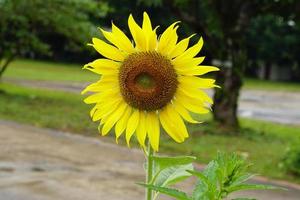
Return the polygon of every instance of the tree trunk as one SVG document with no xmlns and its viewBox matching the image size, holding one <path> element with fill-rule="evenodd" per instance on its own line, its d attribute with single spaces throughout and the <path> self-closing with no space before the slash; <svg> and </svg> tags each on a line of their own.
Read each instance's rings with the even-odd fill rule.
<svg viewBox="0 0 300 200">
<path fill-rule="evenodd" d="M 2 66 L 0 66 L 0 81 L 3 74 L 12 60 L 13 60 L 14 56 L 11 56 L 5 60 Z M 0 63 L 1 65 L 1 61 Z"/>
<path fill-rule="evenodd" d="M 215 90 L 213 110 L 213 114 L 214 120 L 222 126 L 227 129 L 239 129 L 239 124 L 237 115 L 238 109 L 238 102 L 241 86 L 242 88 L 242 77 L 245 65 L 246 65 L 246 55 L 240 50 L 236 50 L 238 51 L 232 53 L 232 67 L 224 68 L 220 70 L 217 74 L 216 79 L 217 84 L 221 85 L 222 87 L 221 89 L 217 88 Z"/>
<path fill-rule="evenodd" d="M 265 63 L 264 78 L 266 80 L 270 80 L 271 76 L 271 69 L 272 67 L 271 62 L 268 61 L 266 62 Z"/>
<path fill-rule="evenodd" d="M 225 69 L 218 73 L 216 79 L 217 83 L 223 86 L 221 89 L 217 89 L 215 90 L 213 110 L 213 116 L 215 121 L 216 121 L 226 128 L 233 129 L 231 128 L 235 129 L 239 127 L 238 119 L 237 116 L 238 102 L 239 92 L 242 85 L 242 80 L 240 76 L 238 74 L 234 73 L 234 70 L 230 69 Z"/>
</svg>

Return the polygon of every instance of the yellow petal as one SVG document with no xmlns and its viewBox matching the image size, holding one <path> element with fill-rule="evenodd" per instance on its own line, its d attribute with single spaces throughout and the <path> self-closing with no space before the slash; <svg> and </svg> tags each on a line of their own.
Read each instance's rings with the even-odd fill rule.
<svg viewBox="0 0 300 200">
<path fill-rule="evenodd" d="M 171 57 L 169 58 L 174 58 L 182 54 L 183 54 L 183 52 L 187 49 L 189 42 L 190 38 L 194 36 L 196 34 L 194 34 L 189 37 L 182 40 L 178 43 L 176 45 L 170 52 L 169 56 Z"/>
<path fill-rule="evenodd" d="M 96 104 L 91 110 L 90 113 L 90 117 L 93 118 L 93 116 L 97 109 L 97 108 Z"/>
<path fill-rule="evenodd" d="M 118 138 L 121 136 L 125 129 L 129 118 L 130 117 L 132 112 L 132 108 L 129 106 L 128 106 L 120 120 L 116 123 L 115 129 L 116 139 L 117 144 L 118 142 Z"/>
<path fill-rule="evenodd" d="M 179 23 L 180 22 L 176 22 L 172 24 L 164 31 L 159 40 L 158 47 L 158 52 L 159 52 L 165 55 L 168 55 L 169 52 L 167 51 L 164 50 L 169 46 L 170 49 L 175 47 L 177 40 L 178 37 L 176 32 L 177 28 L 175 30 L 174 27 L 175 25 Z M 175 45 L 174 43 L 175 40 Z"/>
<path fill-rule="evenodd" d="M 182 54 L 174 59 L 175 60 L 188 58 L 192 58 L 196 56 L 199 52 L 201 49 L 203 45 L 203 40 L 201 36 L 199 40 L 194 46 L 193 46 L 189 48 Z"/>
<path fill-rule="evenodd" d="M 147 13 L 145 11 L 143 14 L 143 21 L 142 28 L 145 32 L 145 33 L 150 35 L 152 31 L 152 28 L 151 21 Z"/>
<path fill-rule="evenodd" d="M 118 74 L 118 71 L 120 64 L 121 63 L 117 62 L 107 59 L 98 59 L 96 60 L 85 65 L 84 65 L 83 69 L 87 69 L 95 73 L 107 75 L 114 74 Z"/>
<path fill-rule="evenodd" d="M 133 38 L 135 42 L 136 46 L 139 50 L 145 50 L 146 48 L 146 41 L 144 36 L 143 31 L 139 25 L 138 26 L 131 14 L 130 15 L 128 19 L 128 25 Z"/>
<path fill-rule="evenodd" d="M 139 110 L 134 110 L 134 111 L 130 117 L 128 121 L 128 123 L 126 129 L 126 141 L 128 146 L 130 146 L 130 140 L 136 129 L 139 122 Z"/>
<path fill-rule="evenodd" d="M 104 83 L 105 82 L 113 83 L 111 82 L 118 82 L 119 78 L 118 75 L 120 74 L 114 74 L 110 75 L 102 75 L 100 81 L 100 82 Z"/>
<path fill-rule="evenodd" d="M 116 41 L 116 39 L 112 33 L 113 32 L 110 32 L 106 31 L 101 28 L 99 28 L 105 38 L 112 44 L 116 46 L 118 45 L 115 45 Z"/>
<path fill-rule="evenodd" d="M 188 136 L 188 133 L 185 125 L 182 119 L 179 114 L 175 110 L 173 105 L 169 105 L 171 106 L 167 106 L 166 109 L 168 113 L 168 116 L 173 116 L 169 119 L 171 119 L 173 124 L 177 127 L 178 134 L 184 135 L 182 136 L 185 138 L 189 137 Z"/>
<path fill-rule="evenodd" d="M 97 103 L 98 102 L 100 98 L 99 98 L 101 94 L 102 93 L 98 93 L 91 95 L 88 97 L 84 99 L 84 102 L 87 104 Z"/>
<path fill-rule="evenodd" d="M 140 145 L 144 148 L 145 148 L 145 141 L 147 132 L 146 125 L 147 124 L 146 117 L 146 113 L 144 111 L 140 111 L 140 117 L 138 126 L 136 130 L 137 139 Z"/>
<path fill-rule="evenodd" d="M 159 141 L 160 133 L 159 122 L 157 114 L 154 112 L 150 112 L 148 113 L 147 114 L 147 127 L 148 137 L 152 148 L 156 151 L 158 151 L 159 147 Z"/>
<path fill-rule="evenodd" d="M 104 29 L 100 29 L 105 38 L 121 50 L 126 51 L 124 52 L 130 53 L 134 52 L 134 50 L 133 46 L 131 42 L 125 34 L 116 26 L 112 23 L 112 32 L 108 32 L 103 30 Z"/>
<path fill-rule="evenodd" d="M 102 130 L 102 134 L 103 136 L 107 134 L 111 129 L 114 125 L 120 118 L 123 114 L 128 105 L 124 102 L 125 103 L 119 104 L 119 105 L 115 111 L 114 111 L 110 114 L 109 114 L 107 118 L 104 122 L 104 124 Z"/>
<path fill-rule="evenodd" d="M 185 108 L 192 112 L 200 114 L 205 114 L 209 112 L 209 110 L 208 109 L 204 107 L 203 102 L 199 101 L 199 100 L 188 97 L 186 95 L 178 94 L 179 92 L 178 90 L 176 93 L 175 101 L 177 101 L 181 103 Z"/>
<path fill-rule="evenodd" d="M 85 68 L 97 74 L 104 75 L 110 75 L 117 74 L 119 71 L 117 69 L 107 68 L 101 68 L 97 69 L 91 68 Z"/>
<path fill-rule="evenodd" d="M 147 42 L 147 49 L 148 51 L 152 51 L 156 49 L 157 45 L 157 38 L 156 31 L 158 27 L 156 27 L 148 37 Z"/>
<path fill-rule="evenodd" d="M 193 68 L 194 66 L 198 66 L 200 64 L 204 61 L 205 57 L 196 57 L 194 58 L 190 58 L 180 59 L 172 60 L 171 62 L 176 69 L 177 70 L 187 70 L 189 68 Z"/>
<path fill-rule="evenodd" d="M 173 30 L 170 35 L 170 37 L 169 41 L 167 45 L 164 49 L 163 51 L 166 52 L 168 57 L 169 57 L 170 51 L 175 48 L 178 38 L 177 32 L 178 26 L 176 26 Z"/>
<path fill-rule="evenodd" d="M 83 69 L 85 69 L 89 67 L 97 69 L 98 68 L 109 68 L 118 69 L 120 65 L 120 62 L 118 62 L 108 59 L 97 59 L 95 60 L 85 65 L 84 65 Z"/>
<path fill-rule="evenodd" d="M 117 100 L 109 101 L 104 102 L 106 103 L 97 104 L 97 109 L 94 114 L 92 118 L 93 121 L 97 121 L 107 116 L 114 111 L 117 107 L 122 101 L 122 99 L 115 99 Z"/>
<path fill-rule="evenodd" d="M 169 116 L 168 113 L 167 107 L 172 106 L 170 105 L 169 105 L 164 108 L 166 109 L 161 110 L 159 114 L 159 118 L 162 125 L 162 126 L 169 136 L 176 141 L 176 142 L 181 143 L 184 141 L 184 136 L 180 133 L 178 132 L 177 125 L 172 122 L 171 120 L 172 116 Z"/>
<path fill-rule="evenodd" d="M 107 58 L 117 61 L 123 61 L 126 55 L 115 47 L 97 38 L 93 38 L 92 41 L 93 41 L 93 45 L 92 46 L 102 55 Z"/>
<path fill-rule="evenodd" d="M 108 90 L 98 93 L 91 95 L 88 97 L 84 99 L 84 101 L 86 104 L 97 103 L 103 101 L 105 101 L 107 98 L 112 99 L 121 97 L 120 94 L 119 90 L 117 90 L 113 88 L 109 89 L 111 90 Z"/>
<path fill-rule="evenodd" d="M 214 87 L 216 87 L 214 79 L 203 78 L 199 78 L 194 76 L 178 76 L 178 80 L 183 86 L 184 87 L 194 87 L 202 89 L 206 89 Z"/>
<path fill-rule="evenodd" d="M 212 66 L 207 66 L 199 65 L 201 66 L 190 67 L 186 69 L 180 68 L 181 69 L 177 68 L 176 69 L 176 70 L 179 74 L 187 76 L 196 76 L 203 75 L 207 73 L 215 71 L 219 71 L 219 68 Z"/>
<path fill-rule="evenodd" d="M 118 40 L 119 44 L 118 43 L 119 48 L 129 53 L 135 52 L 134 51 L 134 50 L 133 46 L 131 42 L 128 38 L 124 33 L 123 31 L 122 31 L 116 26 L 112 23 L 112 32 Z"/>
<path fill-rule="evenodd" d="M 174 101 L 173 105 L 175 110 L 180 114 L 182 118 L 191 123 L 201 123 L 197 121 L 192 118 L 190 114 L 184 107 L 180 102 L 176 101 Z"/>
<path fill-rule="evenodd" d="M 81 93 L 81 94 L 85 94 L 87 92 L 97 92 L 106 91 L 112 89 L 119 90 L 119 84 L 116 82 L 103 82 L 99 81 L 95 83 L 93 83 L 91 84 L 86 87 Z"/>
<path fill-rule="evenodd" d="M 146 40 L 146 46 L 144 50 L 148 51 L 149 50 L 154 50 L 156 48 L 157 42 L 156 29 L 154 30 L 152 30 L 151 20 L 146 12 L 144 12 L 143 15 L 143 21 L 142 28 L 144 35 L 144 36 Z"/>
<path fill-rule="evenodd" d="M 115 82 L 104 82 L 101 81 L 91 84 L 84 89 L 84 90 L 80 93 L 83 94 L 87 92 L 97 92 L 106 91 L 112 89 L 118 90 L 120 89 L 119 87 L 119 83 Z"/>
<path fill-rule="evenodd" d="M 87 86 L 81 93 L 82 94 L 84 94 L 89 91 L 95 92 L 99 92 L 102 90 L 98 90 L 98 88 L 99 82 L 95 82 L 97 83 L 93 83 Z"/>
<path fill-rule="evenodd" d="M 199 89 L 197 89 L 193 87 L 182 87 L 182 85 L 179 85 L 177 93 L 178 91 L 178 93 L 182 92 L 182 94 L 184 94 L 189 97 L 199 100 L 201 102 L 210 103 L 208 104 L 213 104 L 213 102 L 211 98 L 212 97 L 210 97 L 203 91 Z"/>
</svg>

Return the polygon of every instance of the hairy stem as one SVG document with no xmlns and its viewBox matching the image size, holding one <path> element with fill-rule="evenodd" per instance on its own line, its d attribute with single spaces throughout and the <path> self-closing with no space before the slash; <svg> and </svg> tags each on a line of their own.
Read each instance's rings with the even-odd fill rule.
<svg viewBox="0 0 300 200">
<path fill-rule="evenodd" d="M 146 163 L 147 161 L 147 168 L 146 183 L 149 184 L 151 183 L 153 177 L 153 173 L 154 163 L 152 156 L 154 155 L 154 153 L 151 147 L 150 142 L 148 142 L 148 147 L 147 158 Z M 152 198 L 153 194 L 152 189 L 148 188 L 146 190 L 146 200 L 152 200 Z"/>
</svg>

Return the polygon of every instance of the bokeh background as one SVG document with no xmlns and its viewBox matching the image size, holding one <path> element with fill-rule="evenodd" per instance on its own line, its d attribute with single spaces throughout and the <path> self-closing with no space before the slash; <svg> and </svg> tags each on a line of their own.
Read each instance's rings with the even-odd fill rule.
<svg viewBox="0 0 300 200">
<path fill-rule="evenodd" d="M 15 144 L 16 134 L 7 135 L 7 124 L 14 124 L 15 132 L 22 133 L 22 129 L 17 125 L 22 124 L 82 135 L 114 143 L 113 137 L 103 138 L 99 136 L 97 130 L 98 124 L 92 122 L 88 115 L 90 106 L 83 103 L 80 91 L 86 86 L 100 77 L 81 69 L 84 63 L 100 57 L 92 48 L 86 45 L 94 37 L 103 38 L 98 27 L 110 30 L 112 21 L 130 37 L 127 24 L 128 16 L 132 13 L 138 23 L 141 24 L 143 11 L 147 11 L 152 20 L 153 26 L 160 26 L 157 31 L 160 35 L 167 26 L 176 21 L 180 21 L 179 38 L 181 39 L 196 33 L 192 39 L 191 46 L 201 35 L 204 39 L 204 46 L 200 54 L 206 56 L 205 64 L 218 66 L 221 71 L 209 74 L 208 77 L 215 77 L 221 88 L 214 91 L 208 91 L 215 101 L 212 114 L 200 116 L 199 119 L 205 123 L 194 125 L 188 124 L 191 137 L 184 143 L 179 145 L 170 140 L 167 136 L 162 136 L 161 153 L 196 155 L 199 159 L 199 163 L 206 163 L 215 156 L 217 151 L 236 152 L 245 157 L 252 163 L 251 170 L 266 177 L 300 183 L 300 12 L 300 1 L 294 0 L 145 0 L 0 0 L 0 134 L 12 140 L 1 140 L 0 151 L 0 175 L 2 165 L 10 160 L 5 156 Z"/>
</svg>

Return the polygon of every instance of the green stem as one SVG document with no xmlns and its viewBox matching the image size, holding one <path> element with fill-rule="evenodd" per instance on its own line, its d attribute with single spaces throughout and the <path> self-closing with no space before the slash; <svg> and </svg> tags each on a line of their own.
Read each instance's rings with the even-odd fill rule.
<svg viewBox="0 0 300 200">
<path fill-rule="evenodd" d="M 154 153 L 151 147 L 150 142 L 148 142 L 148 146 L 147 161 L 146 160 L 147 164 L 147 168 L 146 183 L 149 184 L 151 183 L 153 176 L 153 172 L 154 164 L 152 156 L 154 155 Z M 153 194 L 152 189 L 148 188 L 146 190 L 146 200 L 152 200 L 152 196 Z"/>
</svg>

